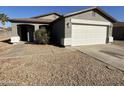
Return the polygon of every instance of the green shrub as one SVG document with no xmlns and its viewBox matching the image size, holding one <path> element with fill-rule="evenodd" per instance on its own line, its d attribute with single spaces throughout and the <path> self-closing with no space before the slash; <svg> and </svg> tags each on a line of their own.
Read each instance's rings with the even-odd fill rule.
<svg viewBox="0 0 124 93">
<path fill-rule="evenodd" d="M 49 37 L 47 29 L 40 29 L 35 31 L 35 35 L 36 43 L 41 44 L 48 44 L 49 42 Z"/>
</svg>

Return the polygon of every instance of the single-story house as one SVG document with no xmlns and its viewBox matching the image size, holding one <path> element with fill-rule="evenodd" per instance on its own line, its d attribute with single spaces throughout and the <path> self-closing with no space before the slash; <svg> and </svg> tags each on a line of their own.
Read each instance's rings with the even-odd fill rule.
<svg viewBox="0 0 124 93">
<path fill-rule="evenodd" d="M 113 24 L 113 34 L 114 40 L 124 40 L 124 22 L 117 22 Z"/>
<path fill-rule="evenodd" d="M 101 44 L 105 44 L 111 42 L 113 42 L 112 30 L 113 28 L 113 23 L 117 22 L 118 21 L 99 8 L 97 7 L 93 7 L 91 8 L 74 12 L 63 15 L 61 15 L 57 13 L 51 13 L 43 15 L 41 15 L 29 18 L 23 18 L 13 19 L 9 19 L 9 20 L 12 24 L 12 29 L 13 35 L 14 37 L 19 36 L 20 40 L 25 41 L 31 41 L 31 42 L 35 40 L 34 32 L 38 29 L 44 27 L 45 27 L 49 28 L 50 34 L 51 42 L 65 46 L 75 46 L 84 45 Z"/>
</svg>

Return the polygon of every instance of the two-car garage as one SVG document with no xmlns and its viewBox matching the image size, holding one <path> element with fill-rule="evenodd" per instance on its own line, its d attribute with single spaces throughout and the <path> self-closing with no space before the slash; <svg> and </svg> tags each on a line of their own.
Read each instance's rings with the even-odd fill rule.
<svg viewBox="0 0 124 93">
<path fill-rule="evenodd" d="M 82 10 L 70 13 L 64 15 L 60 18 L 57 20 L 53 22 L 53 27 L 54 29 L 52 30 L 54 34 L 56 39 L 55 40 L 57 43 L 58 44 L 65 46 L 74 46 L 87 45 L 104 44 L 113 42 L 113 38 L 112 34 L 113 28 L 113 23 L 117 22 L 117 20 L 112 17 L 102 10 L 96 7 L 92 8 L 91 8 L 84 10 Z"/>
<path fill-rule="evenodd" d="M 86 45 L 99 44 L 103 44 L 107 43 L 108 34 L 108 30 L 107 27 L 111 24 L 108 22 L 92 21 L 88 22 L 90 20 L 81 20 L 77 19 L 73 19 L 71 20 L 72 24 L 72 28 L 71 39 L 71 46 Z"/>
</svg>

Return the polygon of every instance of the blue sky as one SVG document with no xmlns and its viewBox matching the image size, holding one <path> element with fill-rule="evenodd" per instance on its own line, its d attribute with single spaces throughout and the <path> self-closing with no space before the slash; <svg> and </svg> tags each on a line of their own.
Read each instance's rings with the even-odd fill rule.
<svg viewBox="0 0 124 93">
<path fill-rule="evenodd" d="M 67 12 L 72 12 L 87 8 L 92 7 L 90 6 L 0 6 L 0 12 L 3 13 L 7 14 L 9 18 L 26 18 L 38 15 L 47 13 L 52 12 L 56 12 L 62 14 L 69 13 Z M 102 9 L 115 18 L 120 21 L 124 21 L 124 6 L 101 6 L 100 8 Z M 10 26 L 10 23 L 5 24 L 8 26 Z"/>
</svg>

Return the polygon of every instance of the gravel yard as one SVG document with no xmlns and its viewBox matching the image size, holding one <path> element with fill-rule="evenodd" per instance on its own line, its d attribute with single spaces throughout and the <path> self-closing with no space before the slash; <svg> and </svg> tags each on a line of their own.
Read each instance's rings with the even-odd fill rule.
<svg viewBox="0 0 124 93">
<path fill-rule="evenodd" d="M 4 42 L 0 42 L 0 80 L 0 85 L 73 85 L 77 86 L 82 85 L 124 85 L 124 72 L 117 69 L 111 66 L 93 58 L 87 55 L 75 50 L 71 48 L 63 48 L 50 45 L 38 45 L 30 44 L 12 45 Z M 4 46 L 9 46 L 5 49 L 2 49 L 1 47 L 6 47 Z"/>
<path fill-rule="evenodd" d="M 75 50 L 71 50 L 68 48 L 61 48 L 53 46 L 45 45 L 35 45 L 27 44 L 25 45 L 21 45 L 21 47 L 15 46 L 5 51 L 0 54 L 0 85 L 124 85 L 124 73 L 121 71 L 111 66 L 94 59 L 89 56 L 79 52 Z"/>
</svg>

